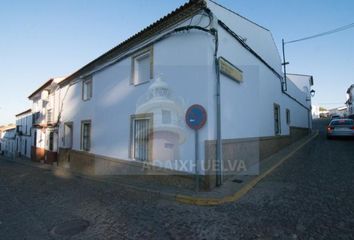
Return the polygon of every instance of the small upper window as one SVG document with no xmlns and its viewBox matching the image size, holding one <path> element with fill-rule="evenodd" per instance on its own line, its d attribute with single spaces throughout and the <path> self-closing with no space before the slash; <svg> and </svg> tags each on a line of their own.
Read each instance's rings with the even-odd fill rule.
<svg viewBox="0 0 354 240">
<path fill-rule="evenodd" d="M 90 99 L 91 99 L 92 95 L 92 79 L 90 78 L 83 80 L 82 94 L 82 98 L 85 102 L 86 101 Z"/>
<path fill-rule="evenodd" d="M 153 67 L 152 60 L 153 58 L 152 49 L 152 48 L 139 53 L 132 58 L 132 84 L 137 85 L 149 81 L 153 76 Z"/>
</svg>

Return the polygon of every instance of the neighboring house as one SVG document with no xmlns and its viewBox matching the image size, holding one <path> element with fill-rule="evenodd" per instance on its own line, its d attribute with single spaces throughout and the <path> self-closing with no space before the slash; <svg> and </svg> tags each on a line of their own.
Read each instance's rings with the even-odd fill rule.
<svg viewBox="0 0 354 240">
<path fill-rule="evenodd" d="M 61 105 L 59 101 L 58 88 L 58 83 L 64 78 L 53 78 L 45 82 L 41 87 L 36 90 L 28 97 L 32 102 L 32 142 L 31 159 L 34 161 L 43 161 L 46 163 L 52 163 L 57 161 L 58 139 L 58 116 L 60 109 Z"/>
<path fill-rule="evenodd" d="M 317 106 L 313 105 L 312 108 L 312 118 L 314 119 L 323 118 L 327 118 L 329 115 L 329 111 L 319 106 Z"/>
<path fill-rule="evenodd" d="M 340 107 L 329 109 L 329 115 L 332 116 L 337 115 L 341 117 L 347 117 L 348 113 L 347 112 L 347 106 L 342 106 Z"/>
<path fill-rule="evenodd" d="M 16 148 L 15 133 L 16 135 L 16 128 L 13 124 L 2 129 L 0 137 L 0 150 L 2 154 L 9 157 L 13 157 L 15 156 Z"/>
<path fill-rule="evenodd" d="M 354 98 L 354 84 L 352 84 L 348 89 L 346 93 L 347 93 L 347 102 L 346 100 L 347 112 L 348 116 L 353 117 L 354 117 L 354 108 L 353 104 Z"/>
<path fill-rule="evenodd" d="M 32 137 L 31 133 L 32 123 L 32 111 L 33 110 L 29 109 L 16 115 L 16 154 L 19 156 L 30 158 L 31 156 Z"/>
<path fill-rule="evenodd" d="M 209 188 L 215 186 L 216 173 L 208 167 L 215 166 L 220 180 L 219 166 L 226 166 L 229 161 L 236 162 L 240 159 L 254 163 L 265 158 L 308 133 L 311 128 L 311 96 L 309 95 L 313 82 L 312 76 L 289 74 L 286 81 L 283 79 L 281 60 L 270 31 L 222 6 L 211 1 L 196 0 L 187 3 L 136 34 L 58 83 L 60 88 L 54 87 L 52 79 L 30 96 L 34 106 L 32 112 L 39 115 L 34 118 L 37 136 L 34 147 L 44 149 L 46 140 L 42 143 L 38 138 L 48 139 L 48 134 L 53 133 L 49 139 L 50 151 L 56 151 L 59 144 L 59 164 L 88 174 L 116 174 L 129 173 L 138 174 L 153 166 L 159 166 L 164 171 L 176 173 L 185 172 L 202 174 L 204 187 Z M 199 130 L 199 141 L 195 143 L 194 131 L 187 127 L 184 117 L 187 108 L 193 104 L 199 104 L 205 107 L 208 116 L 205 126 Z M 49 99 L 50 93 L 57 95 L 60 108 L 50 113 L 58 119 L 48 121 Z M 199 161 L 195 167 L 195 149 L 199 149 Z M 281 87 L 286 82 L 287 89 Z M 59 143 L 55 142 L 58 134 Z M 58 133 L 55 128 L 59 125 Z"/>
</svg>

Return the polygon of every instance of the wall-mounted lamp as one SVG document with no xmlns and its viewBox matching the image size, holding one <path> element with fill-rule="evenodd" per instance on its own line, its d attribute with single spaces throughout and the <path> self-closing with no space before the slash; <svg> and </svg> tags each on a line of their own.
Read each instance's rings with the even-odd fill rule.
<svg viewBox="0 0 354 240">
<path fill-rule="evenodd" d="M 310 92 L 311 97 L 314 97 L 315 95 L 315 93 L 316 91 L 312 89 Z"/>
</svg>

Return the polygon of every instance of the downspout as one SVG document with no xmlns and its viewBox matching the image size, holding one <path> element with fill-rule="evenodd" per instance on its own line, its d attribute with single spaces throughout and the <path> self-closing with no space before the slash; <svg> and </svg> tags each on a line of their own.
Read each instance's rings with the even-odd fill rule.
<svg viewBox="0 0 354 240">
<path fill-rule="evenodd" d="M 222 146 L 221 125 L 221 104 L 220 77 L 220 73 L 218 57 L 218 45 L 219 47 L 218 38 L 218 33 L 216 29 L 212 27 L 211 32 L 215 38 L 215 46 L 214 59 L 215 63 L 216 81 L 216 186 L 221 186 L 223 182 L 222 169 L 223 169 L 222 152 Z"/>
</svg>

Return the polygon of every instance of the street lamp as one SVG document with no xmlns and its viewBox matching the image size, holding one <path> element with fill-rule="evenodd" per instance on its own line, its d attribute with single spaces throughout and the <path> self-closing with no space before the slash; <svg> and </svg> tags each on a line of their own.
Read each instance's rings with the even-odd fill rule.
<svg viewBox="0 0 354 240">
<path fill-rule="evenodd" d="M 313 96 L 314 98 L 316 91 L 312 89 L 310 92 L 312 98 Z"/>
</svg>

